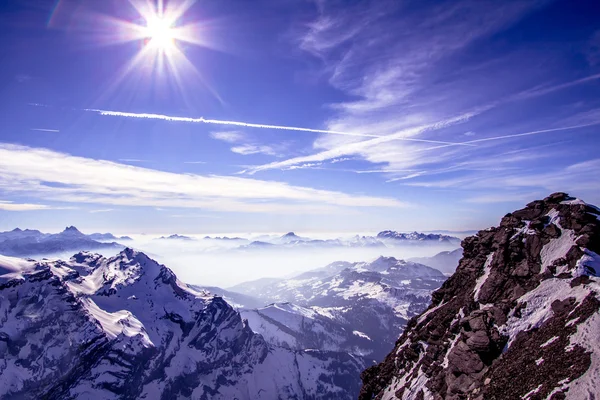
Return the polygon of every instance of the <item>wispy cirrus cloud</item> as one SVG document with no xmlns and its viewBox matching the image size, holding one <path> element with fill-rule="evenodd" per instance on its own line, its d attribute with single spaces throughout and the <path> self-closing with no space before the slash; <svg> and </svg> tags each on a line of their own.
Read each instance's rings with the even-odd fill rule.
<svg viewBox="0 0 600 400">
<path fill-rule="evenodd" d="M 360 2 L 349 5 L 338 2 L 316 2 L 318 14 L 315 20 L 309 23 L 299 39 L 299 48 L 321 59 L 330 85 L 352 96 L 350 100 L 329 105 L 334 114 L 327 122 L 327 130 L 378 134 L 379 138 L 365 138 L 348 136 L 322 135 L 313 143 L 315 153 L 250 168 L 244 171 L 251 174 L 270 169 L 288 168 L 293 165 L 325 161 L 352 155 L 373 163 L 387 163 L 390 170 L 404 169 L 420 164 L 422 159 L 428 157 L 442 160 L 439 149 L 444 149 L 448 146 L 470 146 L 460 140 L 444 137 L 437 133 L 453 125 L 462 124 L 496 106 L 497 99 L 492 99 L 482 106 L 480 101 L 466 103 L 464 94 L 459 101 L 450 102 L 443 107 L 433 106 L 455 90 L 457 85 L 430 94 L 431 80 L 437 73 L 436 68 L 438 63 L 464 49 L 472 43 L 513 23 L 534 7 L 535 3 L 524 1 L 508 1 L 499 6 L 494 1 L 464 1 L 425 7 L 415 2 Z M 453 148 L 448 154 L 456 153 Z M 437 151 L 433 157 L 430 151 Z"/>
<path fill-rule="evenodd" d="M 52 208 L 46 205 L 40 204 L 19 203 L 15 203 L 8 201 L 0 201 L 0 210 L 7 211 L 25 211 L 42 210 L 46 210 Z"/>
<path fill-rule="evenodd" d="M 485 203 L 500 198 L 493 190 L 510 184 L 514 193 L 533 194 L 563 185 L 562 190 L 580 190 L 590 186 L 589 175 L 579 176 L 569 173 L 571 167 L 592 157 L 566 141 L 574 136 L 588 137 L 600 121 L 594 101 L 569 116 L 569 108 L 546 102 L 560 93 L 600 83 L 600 75 L 570 74 L 548 77 L 532 66 L 539 55 L 524 47 L 496 54 L 487 38 L 512 26 L 522 18 L 549 3 L 544 1 L 510 1 L 504 2 L 460 0 L 456 2 L 423 6 L 418 2 L 360 2 L 350 5 L 337 2 L 317 1 L 317 16 L 298 37 L 298 47 L 319 59 L 329 84 L 349 96 L 348 100 L 328 105 L 332 112 L 326 123 L 327 129 L 338 131 L 376 133 L 382 138 L 321 135 L 313 142 L 313 153 L 246 168 L 243 172 L 251 174 L 274 169 L 287 169 L 349 157 L 374 164 L 374 169 L 336 169 L 349 172 L 379 174 L 390 184 L 449 190 L 465 190 L 472 202 Z M 563 142 L 570 150 L 553 151 L 544 147 Z M 527 114 L 515 111 L 515 106 L 533 111 Z M 548 185 L 540 184 L 536 179 L 548 179 Z M 558 179 L 562 173 L 570 179 Z M 577 160 L 578 149 L 583 155 Z"/>
<path fill-rule="evenodd" d="M 537 193 L 546 193 L 554 191 L 564 191 L 566 187 L 568 190 L 587 194 L 597 199 L 600 186 L 596 178 L 600 173 L 600 159 L 592 159 L 561 166 L 546 167 L 543 171 L 529 171 L 521 169 L 516 174 L 500 169 L 493 171 L 477 172 L 460 177 L 422 181 L 407 182 L 409 186 L 446 189 L 453 188 L 464 190 L 478 191 L 485 189 L 490 195 L 478 195 L 473 198 L 492 198 L 499 188 L 508 193 L 512 190 L 516 193 L 522 193 L 515 190 L 526 189 L 537 189 Z"/>
<path fill-rule="evenodd" d="M 215 139 L 236 145 L 229 149 L 234 153 L 244 155 L 263 154 L 273 156 L 281 156 L 281 153 L 285 151 L 287 147 L 286 142 L 269 145 L 259 144 L 247 134 L 241 131 L 217 131 L 215 132 L 211 132 L 210 136 Z"/>
<path fill-rule="evenodd" d="M 16 203 L 12 201 L 0 200 L 0 210 L 5 211 L 25 211 L 48 210 L 58 210 L 73 209 L 76 207 L 61 207 L 53 206 L 42 204 L 20 203 Z"/>
<path fill-rule="evenodd" d="M 132 158 L 122 158 L 118 160 L 118 161 L 130 163 L 144 163 L 149 162 L 149 160 Z"/>
<path fill-rule="evenodd" d="M 31 129 L 29 130 L 42 132 L 57 133 L 61 131 L 57 129 L 43 128 L 29 128 Z"/>
<path fill-rule="evenodd" d="M 224 141 L 228 143 L 238 143 L 247 140 L 247 136 L 243 132 L 239 131 L 215 131 L 210 133 L 210 135 L 213 139 Z"/>
<path fill-rule="evenodd" d="M 0 193 L 41 198 L 58 202 L 103 204 L 114 206 L 137 206 L 195 208 L 218 211 L 284 213 L 313 213 L 340 212 L 344 209 L 368 207 L 404 207 L 408 205 L 394 198 L 369 196 L 291 185 L 282 182 L 223 176 L 209 175 L 180 174 L 106 161 L 74 156 L 45 149 L 5 144 L 0 144 Z"/>
<path fill-rule="evenodd" d="M 222 217 L 217 215 L 205 214 L 173 214 L 169 216 L 172 218 L 181 218 L 185 219 L 190 218 L 196 218 L 217 219 L 221 219 Z"/>
</svg>

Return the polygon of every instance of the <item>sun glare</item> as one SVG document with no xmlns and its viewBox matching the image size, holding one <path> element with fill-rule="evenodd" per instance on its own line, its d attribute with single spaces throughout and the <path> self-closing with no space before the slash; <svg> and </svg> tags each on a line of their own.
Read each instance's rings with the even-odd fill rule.
<svg viewBox="0 0 600 400">
<path fill-rule="evenodd" d="M 127 0 L 139 15 L 131 20 L 120 19 L 108 16 L 99 19 L 110 32 L 106 40 L 111 44 L 118 44 L 130 42 L 139 43 L 138 50 L 116 75 L 112 84 L 106 91 L 120 90 L 120 87 L 126 79 L 130 79 L 130 84 L 140 85 L 148 82 L 142 83 L 142 79 L 152 79 L 156 82 L 175 84 L 180 93 L 185 96 L 187 88 L 186 82 L 193 78 L 200 81 L 220 102 L 220 97 L 204 79 L 196 67 L 188 58 L 188 54 L 193 52 L 192 47 L 196 46 L 217 49 L 204 34 L 207 29 L 202 21 L 192 19 L 190 15 L 185 16 L 197 0 Z"/>
<path fill-rule="evenodd" d="M 148 44 L 161 50 L 166 50 L 174 46 L 176 38 L 174 29 L 170 22 L 164 18 L 156 16 L 148 19 L 145 31 L 147 39 L 150 39 Z"/>
</svg>

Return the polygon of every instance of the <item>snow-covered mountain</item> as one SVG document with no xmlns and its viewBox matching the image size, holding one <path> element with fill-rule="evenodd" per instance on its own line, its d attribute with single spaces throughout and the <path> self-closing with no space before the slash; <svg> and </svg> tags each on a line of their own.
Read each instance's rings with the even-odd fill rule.
<svg viewBox="0 0 600 400">
<path fill-rule="evenodd" d="M 111 233 L 94 233 L 87 235 L 89 238 L 94 240 L 101 241 L 115 241 L 117 240 L 122 241 L 126 241 L 133 240 L 131 237 L 127 236 L 122 236 L 118 237 L 114 235 Z"/>
<path fill-rule="evenodd" d="M 384 362 L 368 369 L 362 374 L 363 384 L 360 399 L 447 400 L 470 399 L 476 400 L 595 399 L 599 396 L 600 365 L 600 209 L 561 193 L 555 193 L 543 200 L 532 202 L 522 209 L 506 215 L 498 227 L 490 228 L 464 240 L 462 245 L 464 254 L 456 271 L 432 297 L 432 302 L 427 311 L 411 321 Z"/>
<path fill-rule="evenodd" d="M 0 232 L 0 242 L 7 240 L 23 239 L 34 238 L 40 238 L 49 235 L 43 233 L 38 230 L 33 230 L 27 229 L 23 230 L 19 228 L 15 228 L 13 231 Z"/>
<path fill-rule="evenodd" d="M 380 349 L 376 349 L 377 342 L 361 331 L 341 322 L 333 316 L 321 309 L 315 309 L 308 307 L 303 307 L 289 303 L 278 303 L 256 309 L 245 309 L 241 311 L 241 316 L 247 320 L 252 330 L 262 335 L 266 341 L 275 345 L 296 350 L 315 349 L 348 353 L 358 360 L 362 360 L 365 367 L 371 365 L 374 359 L 380 359 Z M 390 350 L 387 346 L 383 350 Z"/>
<path fill-rule="evenodd" d="M 298 236 L 294 232 L 290 232 L 282 236 L 263 236 L 255 239 L 248 244 L 240 246 L 238 250 L 245 251 L 262 249 L 279 250 L 321 248 L 363 248 L 367 247 L 372 248 L 390 248 L 410 246 L 420 246 L 435 245 L 450 249 L 454 249 L 460 245 L 460 239 L 452 236 L 437 234 L 428 234 L 415 232 L 409 233 L 401 233 L 393 231 L 382 231 L 376 236 L 366 236 L 356 235 L 352 237 L 329 239 L 313 239 L 308 237 Z"/>
<path fill-rule="evenodd" d="M 371 262 L 335 262 L 324 267 L 306 272 L 290 279 L 266 278 L 255 281 L 247 282 L 228 288 L 232 291 L 254 296 L 272 302 L 290 302 L 300 305 L 334 306 L 352 303 L 355 299 L 374 298 L 390 304 L 395 304 L 399 293 L 427 297 L 431 291 L 439 287 L 446 277 L 439 271 L 421 264 L 396 259 L 392 257 L 381 257 Z M 405 312 L 404 317 L 409 316 Z"/>
<path fill-rule="evenodd" d="M 202 239 L 205 240 L 224 241 L 227 242 L 248 242 L 248 239 L 243 238 L 239 237 L 235 237 L 221 236 L 223 237 L 217 236 L 213 237 L 209 236 L 206 236 Z"/>
<path fill-rule="evenodd" d="M 357 396 L 359 385 L 357 378 L 362 364 L 344 351 L 300 350 L 270 345 L 259 335 L 255 334 L 234 309 L 221 298 L 196 291 L 177 280 L 172 271 L 141 253 L 126 249 L 114 257 L 108 258 L 86 252 L 78 253 L 69 261 L 40 262 L 0 256 L 0 398 L 103 399 L 171 399 L 351 399 Z"/>
<path fill-rule="evenodd" d="M 52 254 L 70 251 L 109 249 L 120 249 L 124 247 L 114 242 L 109 243 L 96 241 L 81 232 L 73 226 L 69 226 L 62 232 L 55 234 L 49 234 L 34 230 L 24 230 L 16 229 L 12 231 L 0 233 L 0 254 L 23 257 Z"/>
<path fill-rule="evenodd" d="M 445 273 L 453 273 L 456 269 L 463 254 L 462 248 L 451 251 L 444 251 L 437 254 L 431 257 L 415 257 L 408 259 L 411 261 L 423 264 L 439 270 Z"/>
<path fill-rule="evenodd" d="M 377 238 L 382 240 L 389 241 L 416 243 L 418 244 L 423 243 L 445 243 L 459 245 L 461 240 L 452 236 L 430 233 L 429 234 L 416 232 L 404 233 L 388 230 L 377 233 Z"/>
<path fill-rule="evenodd" d="M 275 279 L 267 278 L 234 286 L 231 291 L 252 295 L 267 302 L 275 303 L 268 307 L 253 311 L 243 311 L 251 321 L 259 321 L 260 325 L 250 323 L 251 328 L 269 338 L 275 338 L 275 343 L 283 342 L 307 344 L 321 341 L 345 350 L 368 361 L 381 360 L 409 319 L 423 310 L 429 302 L 431 292 L 440 287 L 446 278 L 441 272 L 426 266 L 389 257 L 381 257 L 372 262 L 336 262 L 319 269 L 306 272 L 291 279 Z M 326 337 L 314 338 L 311 326 L 330 326 L 328 332 L 346 332 L 334 335 L 336 339 Z M 291 327 L 288 321 L 304 320 L 301 330 L 295 322 Z"/>
<path fill-rule="evenodd" d="M 162 236 L 156 239 L 157 240 L 180 240 L 189 241 L 196 240 L 193 238 L 188 236 L 176 234 L 171 234 L 173 235 L 166 236 Z"/>
</svg>

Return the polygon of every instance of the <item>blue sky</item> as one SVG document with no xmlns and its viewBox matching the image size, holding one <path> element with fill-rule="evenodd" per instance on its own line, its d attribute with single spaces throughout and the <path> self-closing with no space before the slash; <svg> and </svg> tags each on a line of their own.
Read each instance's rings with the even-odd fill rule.
<svg viewBox="0 0 600 400">
<path fill-rule="evenodd" d="M 207 232 L 344 231 L 475 229 L 494 225 L 503 214 L 554 191 L 566 191 L 592 203 L 600 204 L 600 5 L 593 1 L 321 1 L 291 0 L 164 2 L 165 16 L 181 13 L 173 25 L 181 34 L 161 50 L 144 33 L 149 13 L 146 0 L 79 1 L 5 0 L 0 7 L 0 75 L 0 230 L 20 226 L 54 231 L 73 224 L 86 231 L 203 233 Z"/>
</svg>

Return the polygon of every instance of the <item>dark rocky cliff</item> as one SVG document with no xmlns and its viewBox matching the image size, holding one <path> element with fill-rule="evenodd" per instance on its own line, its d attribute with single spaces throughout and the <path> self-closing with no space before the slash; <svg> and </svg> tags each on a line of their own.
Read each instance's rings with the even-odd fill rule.
<svg viewBox="0 0 600 400">
<path fill-rule="evenodd" d="M 541 201 L 534 201 L 522 209 L 505 216 L 498 227 L 484 230 L 462 242 L 464 255 L 455 274 L 434 294 L 429 309 L 411 321 L 385 361 L 364 371 L 360 399 L 516 399 L 592 399 L 600 393 L 600 331 L 600 281 L 596 277 L 600 271 L 600 209 L 562 193 L 556 193 Z"/>
</svg>

